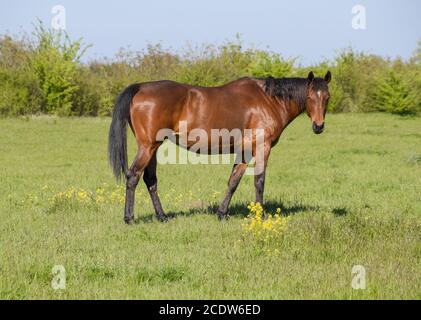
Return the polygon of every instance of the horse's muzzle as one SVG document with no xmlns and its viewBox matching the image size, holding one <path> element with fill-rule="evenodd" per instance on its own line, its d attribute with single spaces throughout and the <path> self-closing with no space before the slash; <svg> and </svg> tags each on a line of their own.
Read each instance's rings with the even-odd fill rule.
<svg viewBox="0 0 421 320">
<path fill-rule="evenodd" d="M 313 122 L 312 128 L 314 133 L 317 134 L 319 134 L 323 132 L 324 126 L 324 121 L 321 125 L 317 125 L 316 122 Z"/>
</svg>

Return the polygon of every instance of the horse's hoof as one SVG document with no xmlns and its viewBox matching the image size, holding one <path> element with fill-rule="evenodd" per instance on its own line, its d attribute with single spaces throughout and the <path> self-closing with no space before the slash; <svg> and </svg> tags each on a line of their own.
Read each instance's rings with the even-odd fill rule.
<svg viewBox="0 0 421 320">
<path fill-rule="evenodd" d="M 132 225 L 136 222 L 134 222 L 134 218 L 126 218 L 128 219 L 125 218 L 124 220 L 127 225 Z"/>
<path fill-rule="evenodd" d="M 160 215 L 162 216 L 157 216 L 158 221 L 162 223 L 165 223 L 169 221 L 168 217 L 164 215 Z"/>
<path fill-rule="evenodd" d="M 227 212 L 223 212 L 218 210 L 217 214 L 218 218 L 220 221 L 224 220 L 228 220 L 229 218 L 229 214 Z"/>
</svg>

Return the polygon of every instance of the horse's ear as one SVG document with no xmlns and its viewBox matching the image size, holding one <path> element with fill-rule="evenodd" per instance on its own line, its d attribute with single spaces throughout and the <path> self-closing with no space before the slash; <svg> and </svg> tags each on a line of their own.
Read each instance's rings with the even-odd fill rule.
<svg viewBox="0 0 421 320">
<path fill-rule="evenodd" d="M 313 71 L 310 71 L 307 78 L 308 82 L 308 86 L 309 85 L 313 82 L 314 78 L 314 74 Z"/>
<path fill-rule="evenodd" d="M 326 75 L 325 75 L 324 79 L 328 84 L 331 80 L 332 76 L 330 71 L 327 71 Z"/>
</svg>

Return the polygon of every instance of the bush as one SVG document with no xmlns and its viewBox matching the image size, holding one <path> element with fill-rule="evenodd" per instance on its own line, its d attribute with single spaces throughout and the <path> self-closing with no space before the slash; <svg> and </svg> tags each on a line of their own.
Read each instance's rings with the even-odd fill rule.
<svg viewBox="0 0 421 320">
<path fill-rule="evenodd" d="M 380 111 L 403 115 L 411 114 L 415 114 L 417 110 L 415 95 L 411 92 L 410 85 L 404 78 L 392 69 L 390 69 L 376 81 L 374 88 L 370 94 L 373 102 L 373 107 Z"/>
<path fill-rule="evenodd" d="M 251 61 L 247 68 L 250 75 L 257 77 L 267 77 L 271 76 L 276 78 L 277 77 L 286 77 L 290 76 L 293 72 L 294 59 L 290 60 L 283 60 L 280 55 L 276 54 L 272 54 L 264 51 L 257 51 L 253 53 Z"/>
<path fill-rule="evenodd" d="M 26 113 L 26 103 L 29 99 L 29 95 L 26 88 L 17 89 L 19 88 L 13 84 L 7 81 L 1 80 L 0 89 L 0 115 L 21 115 Z"/>
<path fill-rule="evenodd" d="M 95 77 L 91 74 L 88 68 L 80 68 L 78 71 L 78 75 L 75 80 L 75 86 L 77 89 L 72 97 L 71 115 L 82 116 L 110 115 L 109 110 L 105 113 L 101 114 L 102 100 L 102 91 L 101 82 Z"/>
<path fill-rule="evenodd" d="M 405 74 L 407 75 L 410 86 L 411 93 L 414 98 L 415 102 L 415 108 L 417 113 L 421 113 L 421 40 L 418 42 L 418 46 L 410 62 L 406 65 L 406 69 Z"/>
<path fill-rule="evenodd" d="M 76 95 L 80 88 L 77 80 L 80 75 L 79 70 L 80 65 L 79 61 L 85 50 L 82 46 L 81 41 L 71 41 L 67 34 L 60 31 L 47 30 L 41 25 L 36 28 L 35 35 L 37 39 L 37 46 L 34 52 L 32 62 L 32 66 L 39 83 L 44 99 L 41 108 L 41 112 L 49 114 L 56 114 L 64 116 L 68 116 L 78 114 L 74 104 Z"/>
<path fill-rule="evenodd" d="M 228 82 L 247 75 L 247 68 L 251 61 L 250 51 L 244 51 L 240 42 L 229 42 L 218 47 L 213 45 L 206 45 L 199 48 L 189 48 L 182 58 L 181 64 L 176 68 L 174 80 L 195 85 L 210 86 L 215 86 L 224 84 Z"/>
<path fill-rule="evenodd" d="M 12 116 L 37 113 L 40 111 L 39 107 L 42 95 L 38 85 L 38 81 L 31 69 L 30 65 L 31 57 L 31 49 L 29 43 L 23 39 L 15 40 L 8 36 L 0 37 L 0 115 L 7 116 L 12 115 Z"/>
</svg>

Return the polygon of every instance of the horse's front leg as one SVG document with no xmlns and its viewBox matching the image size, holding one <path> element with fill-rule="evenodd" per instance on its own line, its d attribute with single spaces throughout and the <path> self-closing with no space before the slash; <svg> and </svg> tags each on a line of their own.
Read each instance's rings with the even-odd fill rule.
<svg viewBox="0 0 421 320">
<path fill-rule="evenodd" d="M 256 195 L 255 201 L 256 203 L 260 203 L 261 206 L 263 206 L 264 197 L 264 193 L 265 175 L 265 170 L 266 172 L 265 168 L 263 172 L 259 174 L 254 176 L 255 195 Z"/>
<path fill-rule="evenodd" d="M 228 183 L 228 189 L 224 198 L 218 210 L 218 217 L 220 220 L 226 218 L 228 215 L 228 207 L 232 197 L 244 173 L 247 168 L 247 164 L 243 162 L 239 163 L 235 163 L 232 170 Z"/>
<path fill-rule="evenodd" d="M 263 208 L 264 200 L 264 194 L 265 176 L 267 164 L 271 148 L 267 143 L 262 150 L 261 149 L 262 154 L 256 156 L 256 161 L 254 175 L 254 182 L 256 199 L 256 203 L 260 203 Z M 263 216 L 264 218 L 264 213 Z"/>
</svg>

